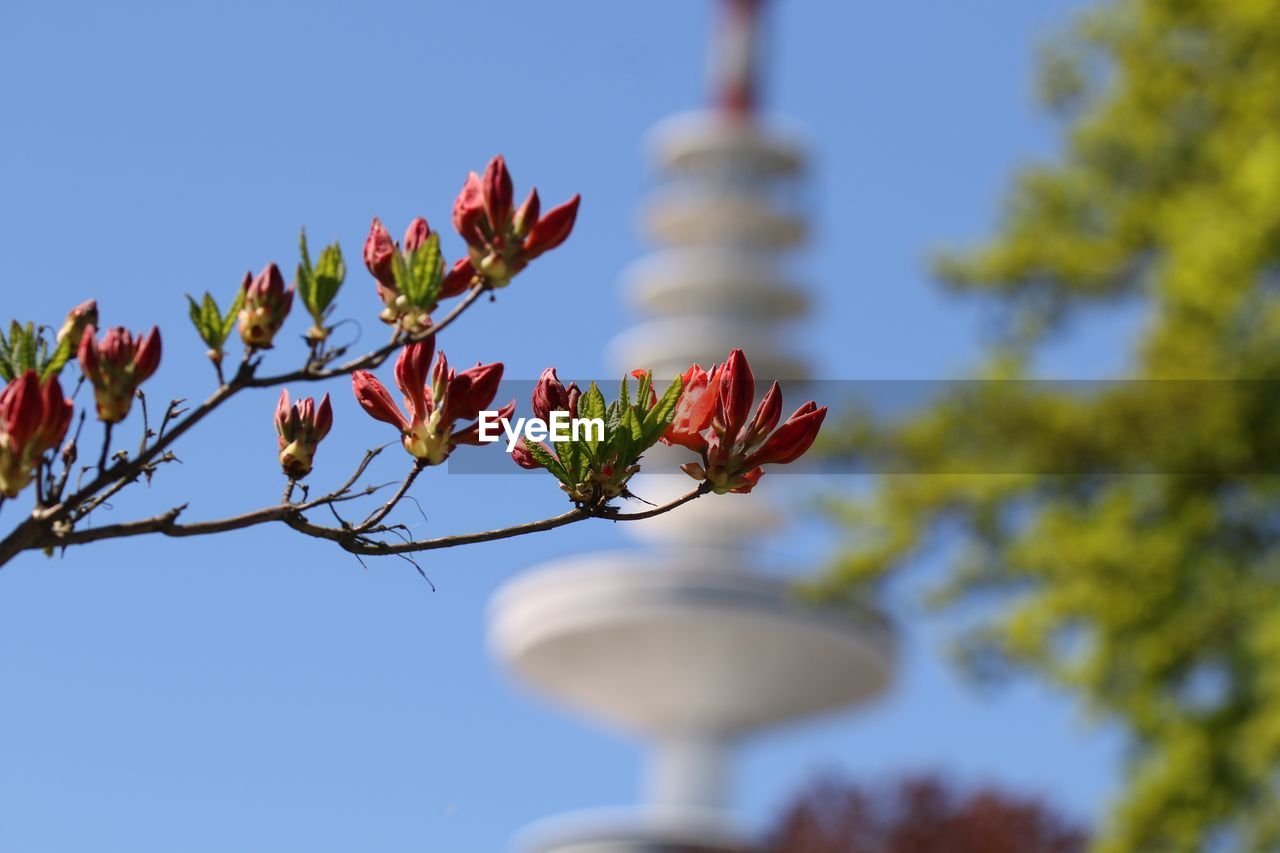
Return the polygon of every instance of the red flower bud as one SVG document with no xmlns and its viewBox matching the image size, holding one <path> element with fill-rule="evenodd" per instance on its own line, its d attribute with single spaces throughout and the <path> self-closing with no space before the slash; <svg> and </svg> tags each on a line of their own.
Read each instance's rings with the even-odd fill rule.
<svg viewBox="0 0 1280 853">
<path fill-rule="evenodd" d="M 427 241 L 431 233 L 428 223 L 423 217 L 416 217 L 407 228 L 403 243 L 405 253 L 412 253 Z"/>
<path fill-rule="evenodd" d="M 403 430 L 408 427 L 408 423 L 385 387 L 372 373 L 365 371 L 357 371 L 352 376 L 353 391 L 358 403 L 371 417 Z"/>
<path fill-rule="evenodd" d="M 461 191 L 455 201 L 452 214 L 455 228 L 459 234 L 471 246 L 482 246 L 484 238 L 479 222 L 485 214 L 484 195 L 479 176 L 472 171 L 468 176 Z"/>
<path fill-rule="evenodd" d="M 478 417 L 479 412 L 491 404 L 497 393 L 504 369 L 503 363 L 493 363 L 483 365 L 479 364 L 459 373 L 450 380 L 446 417 L 447 421 L 473 420 Z"/>
<path fill-rule="evenodd" d="M 104 423 L 116 423 L 123 420 L 130 410 L 133 398 L 140 384 L 154 374 L 160 362 L 162 345 L 159 331 L 156 326 L 144 337 L 135 338 L 125 327 L 116 327 L 106 331 L 100 343 L 95 339 L 96 329 L 89 325 L 82 335 L 78 352 L 78 359 L 83 375 L 93 385 L 98 416 Z"/>
<path fill-rule="evenodd" d="M 379 218 L 375 217 L 372 222 L 371 228 L 364 245 L 363 255 L 366 267 L 378 282 L 385 287 L 394 289 L 393 259 L 396 249 L 390 235 Z"/>
<path fill-rule="evenodd" d="M 540 209 L 540 200 L 536 188 L 533 188 L 516 213 L 513 222 L 513 230 L 518 237 L 525 237 L 538 220 Z"/>
<path fill-rule="evenodd" d="M 238 318 L 239 331 L 243 342 L 254 349 L 268 349 L 272 347 L 273 340 L 283 324 L 291 308 L 294 290 L 291 285 L 287 290 L 279 267 L 273 261 L 257 277 L 250 279 L 247 275 L 243 284 L 244 300 Z"/>
<path fill-rule="evenodd" d="M 827 407 L 817 408 L 815 402 L 811 401 L 801 407 L 768 438 L 758 451 L 748 457 L 745 463 L 748 467 L 772 463 L 777 464 L 785 464 L 796 460 L 810 448 L 816 438 L 827 412 Z"/>
<path fill-rule="evenodd" d="M 524 242 L 523 260 L 527 262 L 560 245 L 568 238 L 574 226 L 580 202 L 580 195 L 575 194 L 572 199 L 552 209 L 533 226 Z"/>
<path fill-rule="evenodd" d="M 732 443 L 746 423 L 754 397 L 755 390 L 754 377 L 744 355 L 740 349 L 733 349 L 720 373 L 719 402 L 719 414 L 727 443 Z"/>
<path fill-rule="evenodd" d="M 527 446 L 522 441 L 517 443 L 511 453 L 512 459 L 521 467 L 530 470 L 537 469 L 541 467 Z"/>
<path fill-rule="evenodd" d="M 51 376 L 42 383 L 34 370 L 29 370 L 9 383 L 0 393 L 0 493 L 7 497 L 16 497 L 34 478 L 41 457 L 58 446 L 65 436 L 73 415 L 73 402 L 64 396 L 57 376 Z"/>
<path fill-rule="evenodd" d="M 426 381 L 434 351 L 434 335 L 423 340 L 408 345 L 403 348 L 394 368 L 395 379 L 415 419 L 424 420 L 430 415 L 426 393 Z"/>
<path fill-rule="evenodd" d="M 513 187 L 511 178 L 502 155 L 497 155 L 488 163 L 481 181 L 485 213 L 492 229 L 496 232 L 503 230 L 511 218 L 513 194 Z"/>
<path fill-rule="evenodd" d="M 448 298 L 460 295 L 470 289 L 476 278 L 476 271 L 469 257 L 464 257 L 455 262 L 450 272 L 446 274 L 442 283 L 440 297 Z"/>
<path fill-rule="evenodd" d="M 743 438 L 744 445 L 753 446 L 770 433 L 776 425 L 781 414 L 782 398 L 778 383 L 774 381 L 758 407 L 756 413 Z"/>
<path fill-rule="evenodd" d="M 532 397 L 532 408 L 535 416 L 549 423 L 552 411 L 569 411 L 569 396 L 568 391 L 558 378 L 554 367 L 549 367 L 544 370 L 535 386 Z"/>
</svg>

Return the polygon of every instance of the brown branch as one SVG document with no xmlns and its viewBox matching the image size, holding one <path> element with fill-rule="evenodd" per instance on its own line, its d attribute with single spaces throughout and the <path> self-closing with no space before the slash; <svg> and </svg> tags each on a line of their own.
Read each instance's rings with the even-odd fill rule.
<svg viewBox="0 0 1280 853">
<path fill-rule="evenodd" d="M 206 400 L 169 426 L 169 411 L 154 442 L 134 459 L 122 459 L 109 468 L 100 468 L 96 476 L 87 484 L 78 484 L 74 493 L 52 505 L 39 507 L 0 541 L 0 568 L 19 553 L 32 548 L 49 537 L 54 527 L 63 522 L 91 498 L 118 481 L 133 482 L 159 454 L 239 391 L 253 387 L 268 387 L 294 381 L 316 381 L 346 375 L 360 369 L 379 366 L 396 349 L 408 343 L 439 333 L 459 318 L 488 288 L 483 284 L 477 284 L 467 294 L 441 321 L 413 336 L 397 335 L 391 342 L 364 356 L 327 370 L 317 370 L 307 367 L 295 372 L 264 377 L 253 376 L 257 365 L 251 350 L 247 351 L 236 374 L 229 383 L 224 383 Z"/>
<path fill-rule="evenodd" d="M 705 484 L 673 501 L 646 511 L 634 513 L 618 513 L 603 509 L 575 508 L 555 517 L 486 531 L 391 543 L 367 539 L 358 528 L 334 528 L 312 523 L 302 514 L 306 510 L 361 496 L 334 493 L 299 504 L 281 504 L 226 518 L 185 524 L 178 523 L 178 518 L 185 509 L 183 505 L 151 518 L 81 530 L 61 532 L 50 530 L 28 547 L 39 548 L 63 548 L 97 541 L 157 533 L 172 537 L 199 536 L 238 530 L 271 522 L 280 522 L 305 535 L 335 542 L 348 552 L 363 556 L 399 555 L 499 540 L 551 530 L 594 518 L 616 521 L 637 521 L 652 518 L 675 509 L 709 492 Z M 402 497 L 407 488 L 403 483 L 398 494 Z M 370 486 L 363 494 L 371 494 L 374 487 Z M 410 484 L 414 478 L 411 474 L 405 481 Z M 383 506 L 395 506 L 397 499 Z"/>
<path fill-rule="evenodd" d="M 705 484 L 668 503 L 643 512 L 631 513 L 615 513 L 602 508 L 592 509 L 577 507 L 558 516 L 538 521 L 474 533 L 445 536 L 427 540 L 414 540 L 394 543 L 374 542 L 359 538 L 352 538 L 347 531 L 323 528 L 323 538 L 332 538 L 352 553 L 370 556 L 413 553 L 505 539 L 533 533 L 548 531 L 593 518 L 598 518 L 616 521 L 638 521 L 652 518 L 675 509 L 708 493 L 710 489 Z M 311 529 L 302 531 L 312 535 L 322 535 Z"/>
<path fill-rule="evenodd" d="M 472 287 L 464 298 L 440 321 L 414 335 L 396 334 L 390 342 L 371 352 L 333 368 L 317 369 L 311 364 L 293 372 L 262 377 L 251 377 L 244 387 L 270 387 L 292 382 L 303 382 L 316 381 L 348 375 L 358 370 L 375 368 L 384 363 L 388 356 L 401 346 L 425 339 L 441 332 L 461 316 L 488 288 L 481 284 Z"/>
<path fill-rule="evenodd" d="M 400 487 L 389 500 L 371 514 L 362 522 L 353 528 L 358 532 L 362 532 L 370 530 L 387 516 L 404 497 L 420 473 L 427 467 L 424 460 L 416 460 L 408 475 L 404 479 Z"/>
</svg>

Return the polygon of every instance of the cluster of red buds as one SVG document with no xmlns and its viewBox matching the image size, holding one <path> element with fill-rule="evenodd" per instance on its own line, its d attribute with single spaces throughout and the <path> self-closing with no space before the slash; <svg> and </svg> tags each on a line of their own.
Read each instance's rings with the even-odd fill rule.
<svg viewBox="0 0 1280 853">
<path fill-rule="evenodd" d="M 440 351 L 433 370 L 434 340 L 433 336 L 403 347 L 395 365 L 395 381 L 410 411 L 410 417 L 406 418 L 385 387 L 371 372 L 359 371 L 352 376 L 354 394 L 358 402 L 371 417 L 400 429 L 404 450 L 425 464 L 436 465 L 445 461 L 456 445 L 480 445 L 477 417 L 493 402 L 504 370 L 501 363 L 481 365 L 459 372 L 449 367 L 445 354 Z M 498 418 L 510 418 L 516 406 L 513 401 L 498 411 Z M 473 422 L 455 431 L 454 425 L 458 422 Z"/>
<path fill-rule="evenodd" d="M 458 232 L 468 244 L 470 266 L 483 277 L 491 288 L 503 287 L 533 259 L 563 243 L 572 231 L 580 202 L 579 194 L 540 217 L 540 201 L 535 187 L 518 209 L 513 207 L 513 185 L 503 157 L 499 155 L 489 162 L 482 177 L 471 172 L 453 207 L 453 222 Z"/>
<path fill-rule="evenodd" d="M 275 425 L 278 436 L 279 458 L 284 474 L 293 480 L 301 480 L 311 472 L 315 453 L 319 444 L 327 435 L 332 427 L 333 417 L 329 396 L 325 394 L 318 406 L 312 397 L 303 398 L 291 404 L 287 389 L 282 389 L 275 415 Z"/>
<path fill-rule="evenodd" d="M 404 261 L 407 269 L 411 266 L 414 255 L 431 240 L 433 234 L 426 219 L 417 216 L 408 226 L 402 244 L 396 244 L 379 218 L 375 217 L 364 246 L 364 263 L 375 280 L 378 295 L 385 306 L 379 317 L 385 322 L 397 326 L 411 334 L 428 328 L 431 322 L 430 315 L 439 299 L 457 296 L 469 289 L 475 279 L 475 272 L 465 258 L 456 262 L 450 272 L 442 276 L 435 293 L 428 293 L 420 304 L 412 298 L 414 294 L 404 292 L 396 278 L 396 263 L 398 258 Z M 438 252 L 438 241 L 434 247 Z"/>
<path fill-rule="evenodd" d="M 154 327 L 146 336 L 135 336 L 123 327 L 115 327 L 107 331 L 100 342 L 96 338 L 96 328 L 90 324 L 84 330 L 79 344 L 78 359 L 83 376 L 93 385 L 98 418 L 105 423 L 112 424 L 122 421 L 128 414 L 138 387 L 157 370 L 161 357 L 161 338 L 158 328 Z"/>
<path fill-rule="evenodd" d="M 238 327 L 243 342 L 249 347 L 259 350 L 272 348 L 274 338 L 282 326 L 291 309 L 294 295 L 294 286 L 286 288 L 282 273 L 273 261 L 255 277 L 247 272 L 242 285 L 243 302 L 238 317 Z"/>
<path fill-rule="evenodd" d="M 684 389 L 673 419 L 662 439 L 666 444 L 684 446 L 700 454 L 702 463 L 690 462 L 680 467 L 695 480 L 706 481 L 717 494 L 750 492 L 763 474 L 763 465 L 790 463 L 802 456 L 814 442 L 827 412 L 812 401 L 807 402 L 778 427 L 783 399 L 778 384 L 774 381 L 751 418 L 751 407 L 755 393 L 755 380 L 742 350 L 734 349 L 724 364 L 705 371 L 696 363 L 681 377 Z"/>
<path fill-rule="evenodd" d="M 16 497 L 35 477 L 41 457 L 59 445 L 65 436 L 73 415 L 73 402 L 64 396 L 56 373 L 42 382 L 35 370 L 28 370 L 8 384 L 0 393 L 0 493 L 9 498 Z"/>
</svg>

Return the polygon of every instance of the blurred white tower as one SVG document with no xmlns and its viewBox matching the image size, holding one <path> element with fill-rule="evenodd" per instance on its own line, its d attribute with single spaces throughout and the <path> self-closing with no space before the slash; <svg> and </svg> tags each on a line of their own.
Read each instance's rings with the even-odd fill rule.
<svg viewBox="0 0 1280 853">
<path fill-rule="evenodd" d="M 500 589 L 491 605 L 490 641 L 495 653 L 520 680 L 544 695 L 651 744 L 647 802 L 638 808 L 564 816 L 527 832 L 523 848 L 538 853 L 685 853 L 744 850 L 749 844 L 728 813 L 728 757 L 734 741 L 764 727 L 857 704 L 885 688 L 892 666 L 892 634 L 877 614 L 821 610 L 798 602 L 786 581 L 754 571 L 752 558 L 760 537 L 777 527 L 781 517 L 764 498 L 786 488 L 787 477 L 766 475 L 753 495 L 708 497 L 659 518 L 623 527 L 650 543 L 652 550 L 586 554 L 530 570 Z M 806 159 L 800 142 L 757 117 L 761 0 L 721 0 L 724 9 L 713 52 L 714 108 L 661 123 L 652 140 L 662 181 L 642 213 L 646 230 L 664 249 L 638 262 L 626 273 L 627 296 L 649 318 L 613 343 L 619 367 L 650 366 L 660 378 L 673 376 L 695 361 L 708 366 L 741 346 L 759 378 L 807 379 L 807 365 L 784 343 L 784 326 L 807 312 L 807 297 L 783 268 L 784 255 L 803 241 L 806 231 L 798 191 Z M 688 490 L 693 482 L 679 474 L 637 478 L 633 491 L 657 503 Z M 679 448 L 678 461 L 664 457 L 665 448 L 650 455 L 649 467 L 672 471 L 690 455 Z"/>
</svg>

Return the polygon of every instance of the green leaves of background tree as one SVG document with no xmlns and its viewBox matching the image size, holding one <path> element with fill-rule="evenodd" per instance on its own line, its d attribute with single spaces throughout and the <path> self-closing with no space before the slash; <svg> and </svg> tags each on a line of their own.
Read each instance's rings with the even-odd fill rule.
<svg viewBox="0 0 1280 853">
<path fill-rule="evenodd" d="M 960 639 L 965 659 L 987 671 L 1034 673 L 1075 694 L 1092 713 L 1128 729 L 1132 748 L 1113 811 L 1094 843 L 1104 853 L 1280 849 L 1276 783 L 1280 770 L 1280 400 L 1274 378 L 1280 375 L 1280 86 L 1280 5 L 1274 0 L 1115 0 L 1087 13 L 1049 62 L 1046 93 L 1068 124 L 1060 161 L 1018 171 L 997 236 L 982 246 L 944 257 L 938 270 L 948 288 L 987 295 L 1007 307 L 1013 323 L 992 342 L 986 377 L 1026 378 L 1037 351 L 1063 323 L 1090 306 L 1141 305 L 1145 318 L 1131 346 L 1126 384 L 1100 383 L 1088 395 L 1046 383 L 956 383 L 945 397 L 901 423 L 827 431 L 827 452 L 883 470 L 916 471 L 932 476 L 884 476 L 872 498 L 841 496 L 834 511 L 849 537 L 823 588 L 833 595 L 848 594 L 904 570 L 929 543 L 945 544 L 955 561 L 937 600 L 946 607 L 978 603 L 987 617 Z"/>
</svg>

